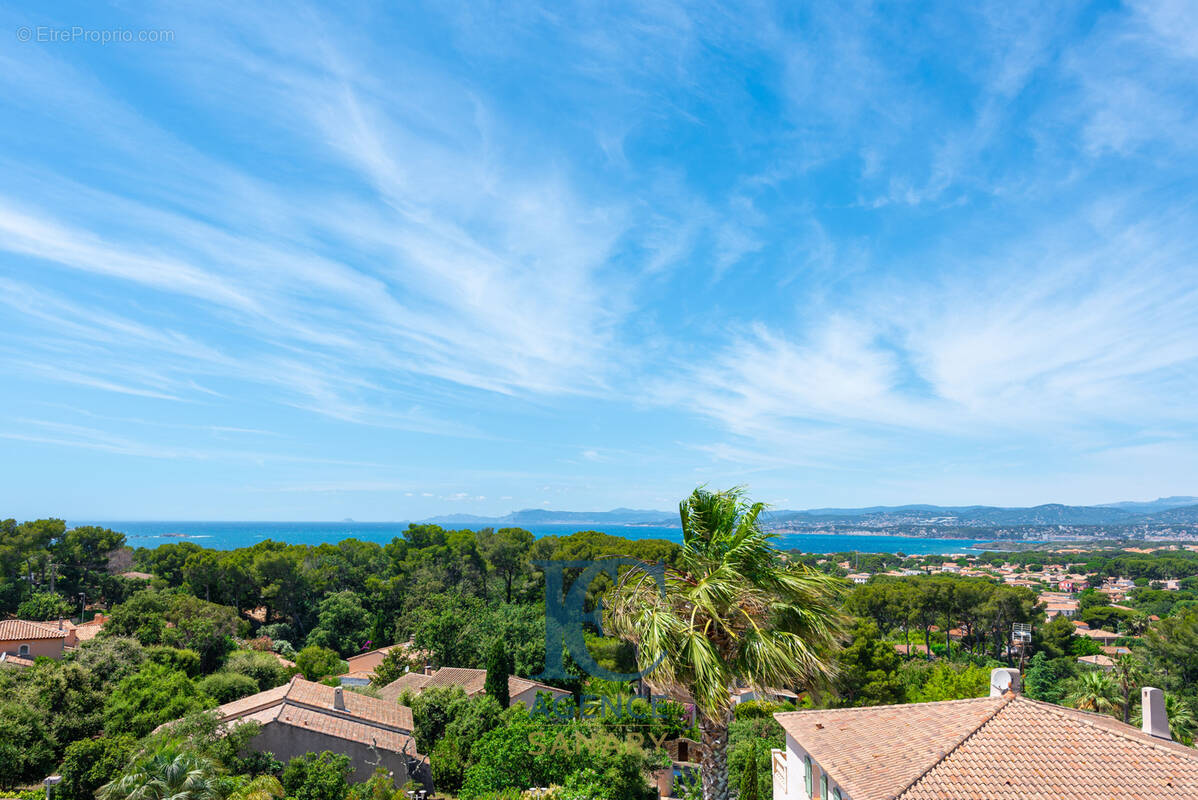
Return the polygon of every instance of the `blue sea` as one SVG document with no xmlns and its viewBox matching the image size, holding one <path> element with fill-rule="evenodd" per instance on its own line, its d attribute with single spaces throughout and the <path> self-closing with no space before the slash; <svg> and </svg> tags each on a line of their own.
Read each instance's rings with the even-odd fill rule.
<svg viewBox="0 0 1198 800">
<path fill-rule="evenodd" d="M 70 525 L 98 525 L 125 533 L 129 546 L 153 548 L 165 543 L 189 541 L 206 548 L 231 549 L 246 547 L 267 539 L 294 544 L 313 545 L 338 542 L 349 538 L 384 543 L 401 536 L 409 523 L 321 522 L 213 522 L 191 521 L 72 521 Z M 847 552 L 902 553 L 910 555 L 956 553 L 967 552 L 973 545 L 988 540 L 917 538 L 881 535 L 788 533 L 780 536 L 779 545 L 811 553 Z M 537 537 L 553 535 L 564 536 L 579 530 L 596 530 L 630 539 L 658 538 L 678 542 L 681 538 L 681 530 L 675 527 L 635 526 L 587 526 L 554 524 L 523 526 Z"/>
</svg>

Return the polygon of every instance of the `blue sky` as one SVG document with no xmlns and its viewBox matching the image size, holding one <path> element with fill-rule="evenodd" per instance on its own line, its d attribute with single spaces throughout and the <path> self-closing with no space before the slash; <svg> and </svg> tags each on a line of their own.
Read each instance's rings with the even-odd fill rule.
<svg viewBox="0 0 1198 800">
<path fill-rule="evenodd" d="M 1198 7 L 1189 2 L 1024 4 L 1006 1 L 974 4 L 355 4 L 353 9 L 302 4 L 31 3 L 0 8 L 0 366 L 1 516 L 130 519 L 406 519 L 447 512 L 502 513 L 515 508 L 671 507 L 696 484 L 743 485 L 780 508 L 889 503 L 1088 503 L 1198 492 Z M 45 41 L 68 28 L 170 31 L 169 42 Z"/>
</svg>

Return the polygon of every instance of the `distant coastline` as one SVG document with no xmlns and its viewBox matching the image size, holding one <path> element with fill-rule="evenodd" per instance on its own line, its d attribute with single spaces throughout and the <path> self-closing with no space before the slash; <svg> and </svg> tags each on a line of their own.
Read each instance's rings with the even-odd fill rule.
<svg viewBox="0 0 1198 800">
<path fill-rule="evenodd" d="M 385 543 L 402 536 L 410 523 L 315 522 L 154 521 L 71 520 L 70 525 L 98 525 L 122 532 L 132 547 L 156 548 L 161 545 L 189 542 L 205 548 L 224 550 L 248 547 L 265 540 L 308 545 L 333 544 L 348 539 Z M 815 533 L 778 531 L 782 548 L 815 553 L 862 552 L 921 554 L 965 552 L 984 540 L 976 539 L 926 537 L 880 533 Z M 590 525 L 583 523 L 522 525 L 538 538 L 549 536 L 566 536 L 580 530 L 594 530 L 629 539 L 661 539 L 677 542 L 681 541 L 681 529 L 676 525 L 622 524 Z M 477 530 L 490 525 L 453 524 L 444 527 Z"/>
</svg>

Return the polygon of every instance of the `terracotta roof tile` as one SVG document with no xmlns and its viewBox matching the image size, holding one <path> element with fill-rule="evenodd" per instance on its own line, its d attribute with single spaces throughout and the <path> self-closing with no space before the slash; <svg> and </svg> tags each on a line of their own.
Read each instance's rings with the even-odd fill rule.
<svg viewBox="0 0 1198 800">
<path fill-rule="evenodd" d="M 433 674 L 423 688 L 433 688 L 455 686 L 461 686 L 467 695 L 473 695 L 483 692 L 486 676 L 486 670 L 462 668 L 443 667 Z"/>
<path fill-rule="evenodd" d="M 17 619 L 0 620 L 0 641 L 8 641 L 64 638 L 68 635 L 66 630 L 57 628 L 57 622 L 36 622 Z"/>
<path fill-rule="evenodd" d="M 513 697 L 534 687 L 540 692 L 544 692 L 556 696 L 560 696 L 572 694 L 567 690 L 555 687 L 526 678 L 512 675 L 508 680 L 509 695 Z"/>
<path fill-rule="evenodd" d="M 411 732 L 413 726 L 412 712 L 410 708 L 350 691 L 342 690 L 346 714 L 380 725 L 384 725 Z M 295 676 L 292 680 L 286 699 L 289 703 L 313 706 L 332 712 L 336 689 Z"/>
<path fill-rule="evenodd" d="M 287 684 L 219 706 L 216 710 L 222 721 L 251 717 L 281 706 L 310 708 L 317 713 L 333 717 L 351 717 L 365 724 L 407 732 L 413 729 L 412 711 L 408 707 L 342 689 L 342 696 L 345 709 L 334 708 L 336 688 L 308 681 L 297 675 Z"/>
<path fill-rule="evenodd" d="M 4 652 L 0 654 L 0 663 L 21 667 L 31 667 L 35 665 L 35 660 Z"/>
<path fill-rule="evenodd" d="M 1111 718 L 1008 695 L 1004 697 L 846 710 L 794 712 L 776 715 L 780 723 L 854 800 L 1064 800 L 1198 798 L 1198 750 L 1155 738 Z"/>
<path fill-rule="evenodd" d="M 893 797 L 934 765 L 1008 701 L 1004 697 L 832 710 L 785 712 L 774 715 L 782 727 L 828 772 L 853 800 Z"/>
<path fill-rule="evenodd" d="M 407 672 L 399 678 L 383 687 L 380 691 L 380 698 L 394 703 L 406 690 L 417 694 L 428 683 L 432 676 L 414 672 Z"/>
<path fill-rule="evenodd" d="M 367 724 L 348 718 L 333 716 L 302 706 L 283 704 L 279 709 L 274 719 L 275 722 L 320 733 L 338 738 L 383 748 L 397 752 L 408 752 L 413 755 L 417 755 L 414 740 L 409 735 Z"/>
</svg>

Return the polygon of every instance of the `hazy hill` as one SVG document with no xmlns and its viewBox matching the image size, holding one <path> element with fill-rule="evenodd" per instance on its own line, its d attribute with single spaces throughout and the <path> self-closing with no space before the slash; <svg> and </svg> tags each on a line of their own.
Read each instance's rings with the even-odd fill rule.
<svg viewBox="0 0 1198 800">
<path fill-rule="evenodd" d="M 855 508 L 827 508 L 769 511 L 765 517 L 767 524 L 782 525 L 789 523 L 809 524 L 832 523 L 872 525 L 896 525 L 900 524 L 954 527 L 1046 526 L 1053 525 L 1128 525 L 1140 523 L 1198 523 L 1198 497 L 1178 496 L 1146 502 L 1131 501 L 1091 506 L 1048 504 L 1031 507 L 958 506 L 950 507 L 920 504 Z M 455 514 L 432 517 L 421 522 L 445 525 L 489 526 L 493 527 L 562 524 L 611 526 L 632 525 L 677 526 L 677 512 L 619 508 L 608 511 L 573 511 L 526 509 L 495 517 Z"/>
</svg>

